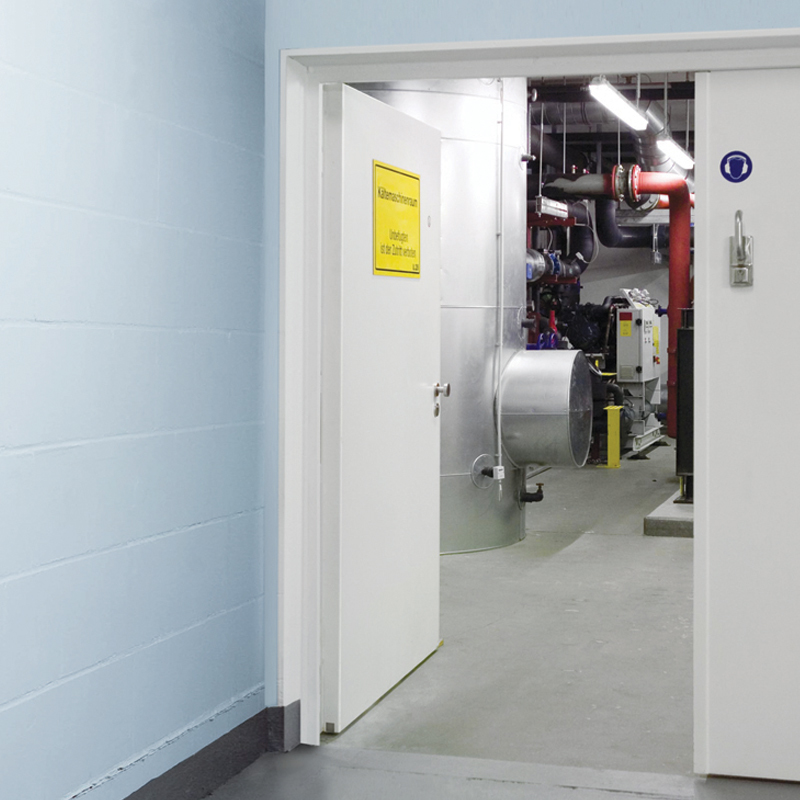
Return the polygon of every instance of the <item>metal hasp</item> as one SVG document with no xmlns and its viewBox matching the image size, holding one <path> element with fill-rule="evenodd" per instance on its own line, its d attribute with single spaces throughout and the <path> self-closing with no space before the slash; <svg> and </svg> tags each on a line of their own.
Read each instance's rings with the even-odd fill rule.
<svg viewBox="0 0 800 800">
<path fill-rule="evenodd" d="M 678 352 L 679 356 L 678 385 L 676 456 L 676 472 L 681 482 L 681 494 L 675 502 L 689 503 L 693 502 L 693 419 L 694 383 L 693 342 L 693 309 L 682 309 L 682 323 L 678 333 Z"/>
<path fill-rule="evenodd" d="M 530 464 L 582 467 L 586 462 L 590 445 L 593 407 L 590 371 L 583 352 L 578 350 L 530 350 L 516 353 L 508 363 L 502 375 L 503 397 L 503 425 L 502 436 L 504 452 L 513 464 L 520 467 Z"/>
<path fill-rule="evenodd" d="M 744 236 L 743 223 L 743 214 L 742 210 L 737 210 L 735 216 L 735 234 L 730 239 L 730 286 L 735 287 L 753 286 L 753 253 L 754 247 L 753 236 Z"/>
</svg>

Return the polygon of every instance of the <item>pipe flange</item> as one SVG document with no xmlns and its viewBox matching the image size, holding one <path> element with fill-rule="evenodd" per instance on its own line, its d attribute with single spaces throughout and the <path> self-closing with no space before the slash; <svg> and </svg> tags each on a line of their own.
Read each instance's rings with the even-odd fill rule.
<svg viewBox="0 0 800 800">
<path fill-rule="evenodd" d="M 472 465 L 471 472 L 472 482 L 477 488 L 486 489 L 490 487 L 495 482 L 493 478 L 483 474 L 482 471 L 485 468 L 492 468 L 495 464 L 495 460 L 494 456 L 487 454 L 482 454 L 476 458 Z"/>
<path fill-rule="evenodd" d="M 620 164 L 618 164 L 613 167 L 611 175 L 612 183 L 612 189 L 613 199 L 619 201 L 622 197 L 624 193 L 624 182 L 625 168 Z"/>
<path fill-rule="evenodd" d="M 642 170 L 638 164 L 634 164 L 628 169 L 627 192 L 627 196 L 628 202 L 632 205 L 637 203 L 641 200 L 641 195 L 639 189 L 640 181 L 640 177 Z"/>
</svg>

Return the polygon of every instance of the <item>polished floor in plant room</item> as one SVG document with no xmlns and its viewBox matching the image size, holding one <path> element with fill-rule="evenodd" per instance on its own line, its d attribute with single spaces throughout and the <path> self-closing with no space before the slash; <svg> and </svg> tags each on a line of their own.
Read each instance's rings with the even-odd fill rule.
<svg viewBox="0 0 800 800">
<path fill-rule="evenodd" d="M 442 648 L 343 733 L 324 737 L 324 746 L 265 756 L 212 795 L 215 800 L 398 798 L 539 798 L 581 800 L 633 797 L 688 798 L 800 798 L 800 787 L 761 782 L 695 779 L 692 775 L 692 539 L 643 536 L 643 518 L 679 488 L 674 473 L 674 446 L 656 448 L 647 460 L 623 460 L 621 469 L 548 470 L 535 480 L 545 482 L 545 501 L 527 508 L 527 539 L 504 549 L 442 557 Z"/>
</svg>

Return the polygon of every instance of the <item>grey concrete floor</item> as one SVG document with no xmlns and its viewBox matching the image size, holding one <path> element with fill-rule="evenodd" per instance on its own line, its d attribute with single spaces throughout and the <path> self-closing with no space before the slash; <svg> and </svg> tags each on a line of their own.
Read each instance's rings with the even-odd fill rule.
<svg viewBox="0 0 800 800">
<path fill-rule="evenodd" d="M 527 539 L 511 548 L 442 558 L 442 648 L 341 735 L 324 738 L 325 747 L 301 747 L 288 754 L 267 754 L 211 795 L 214 800 L 373 800 L 450 800 L 620 800 L 642 798 L 669 800 L 800 800 L 800 785 L 755 781 L 696 778 L 690 775 L 692 743 L 691 540 L 643 537 L 643 517 L 675 491 L 673 447 L 656 450 L 649 461 L 623 462 L 621 470 L 551 470 L 536 479 L 545 481 L 546 501 L 529 509 Z"/>
<path fill-rule="evenodd" d="M 551 470 L 534 479 L 545 483 L 545 501 L 528 507 L 528 537 L 517 545 L 492 551 L 442 557 L 442 648 L 351 727 L 338 736 L 325 737 L 329 746 L 445 755 L 638 772 L 690 774 L 692 766 L 692 541 L 643 537 L 643 517 L 675 491 L 673 447 L 663 447 L 645 461 L 623 461 L 621 469 Z"/>
<path fill-rule="evenodd" d="M 683 776 L 559 767 L 491 760 L 330 747 L 315 748 L 301 747 L 287 754 L 267 754 L 211 795 L 213 800 L 422 800 L 611 800 L 800 800 L 800 785 L 758 781 L 692 778 Z"/>
</svg>

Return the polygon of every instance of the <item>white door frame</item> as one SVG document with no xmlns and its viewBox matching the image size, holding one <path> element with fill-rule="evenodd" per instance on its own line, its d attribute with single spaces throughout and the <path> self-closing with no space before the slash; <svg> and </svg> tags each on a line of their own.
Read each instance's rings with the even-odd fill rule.
<svg viewBox="0 0 800 800">
<path fill-rule="evenodd" d="M 323 83 L 435 78 L 470 78 L 529 76 L 554 77 L 571 75 L 760 69 L 800 67 L 800 29 L 785 30 L 656 35 L 284 51 L 281 59 L 280 366 L 279 609 L 278 637 L 279 705 L 301 700 L 301 740 L 308 744 L 319 744 L 320 716 L 320 482 L 321 246 L 321 87 Z M 694 643 L 695 773 L 707 773 L 706 700 L 706 566 L 708 533 L 712 524 L 706 509 L 709 408 L 706 389 L 708 332 L 701 326 L 708 300 L 704 281 L 696 282 L 696 320 L 695 479 Z M 696 263 L 704 264 L 707 245 L 701 233 L 710 210 L 702 205 L 702 184 L 698 183 Z M 697 123 L 702 126 L 703 108 L 697 108 Z"/>
</svg>

